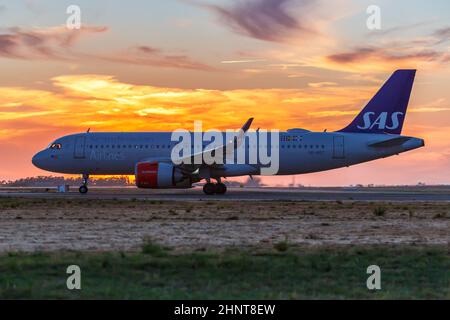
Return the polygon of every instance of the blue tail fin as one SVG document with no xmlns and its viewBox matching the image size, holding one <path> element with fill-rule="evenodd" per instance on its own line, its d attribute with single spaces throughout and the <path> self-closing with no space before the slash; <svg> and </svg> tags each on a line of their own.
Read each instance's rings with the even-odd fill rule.
<svg viewBox="0 0 450 320">
<path fill-rule="evenodd" d="M 404 120 L 415 76 L 416 70 L 396 70 L 389 79 L 366 106 L 348 126 L 339 132 L 365 133 L 379 133 L 400 134 L 402 130 Z"/>
</svg>

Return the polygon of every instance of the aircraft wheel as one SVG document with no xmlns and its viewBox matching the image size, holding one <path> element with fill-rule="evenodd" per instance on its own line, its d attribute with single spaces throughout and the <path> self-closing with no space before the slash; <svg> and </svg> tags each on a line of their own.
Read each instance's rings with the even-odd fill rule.
<svg viewBox="0 0 450 320">
<path fill-rule="evenodd" d="M 79 191 L 81 194 L 86 194 L 88 191 L 88 187 L 86 186 L 80 186 Z"/>
<path fill-rule="evenodd" d="M 203 190 L 206 195 L 212 195 L 216 193 L 216 185 L 212 183 L 207 183 L 203 186 Z"/>
<path fill-rule="evenodd" d="M 226 185 L 222 183 L 218 183 L 218 185 L 217 183 L 215 187 L 216 189 L 216 194 L 218 194 L 222 195 L 226 193 L 227 189 Z"/>
</svg>

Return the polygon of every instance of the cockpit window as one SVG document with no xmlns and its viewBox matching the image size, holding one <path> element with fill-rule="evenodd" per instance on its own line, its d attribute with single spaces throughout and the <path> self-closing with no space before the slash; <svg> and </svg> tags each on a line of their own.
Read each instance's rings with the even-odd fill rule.
<svg viewBox="0 0 450 320">
<path fill-rule="evenodd" d="M 63 147 L 62 146 L 60 143 L 53 143 L 50 145 L 50 149 L 54 149 L 59 150 Z"/>
</svg>

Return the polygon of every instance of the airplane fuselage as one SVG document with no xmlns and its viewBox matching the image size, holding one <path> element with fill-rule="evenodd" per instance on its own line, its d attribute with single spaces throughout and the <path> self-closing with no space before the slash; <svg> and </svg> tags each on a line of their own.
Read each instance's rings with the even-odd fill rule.
<svg viewBox="0 0 450 320">
<path fill-rule="evenodd" d="M 55 149 L 49 148 L 37 153 L 32 162 L 38 167 L 48 171 L 67 174 L 111 175 L 131 175 L 135 173 L 135 167 L 138 162 L 149 160 L 170 159 L 173 147 L 178 143 L 171 140 L 171 132 L 144 132 L 140 133 L 85 133 L 70 135 L 58 139 L 54 142 L 62 147 Z M 273 145 L 269 141 L 267 147 L 279 153 L 279 167 L 277 175 L 301 174 L 328 170 L 352 165 L 390 156 L 421 147 L 425 144 L 422 139 L 408 137 L 407 141 L 400 145 L 381 147 L 369 146 L 374 143 L 392 138 L 392 135 L 380 134 L 349 133 L 333 132 L 298 132 L 294 130 L 280 133 L 278 142 Z M 246 147 L 246 164 L 226 164 L 227 172 L 222 172 L 222 176 L 259 175 L 260 164 L 248 162 L 250 150 L 266 146 L 248 143 Z M 209 142 L 203 142 L 202 148 L 207 146 Z M 192 150 L 196 147 L 192 144 Z"/>
</svg>

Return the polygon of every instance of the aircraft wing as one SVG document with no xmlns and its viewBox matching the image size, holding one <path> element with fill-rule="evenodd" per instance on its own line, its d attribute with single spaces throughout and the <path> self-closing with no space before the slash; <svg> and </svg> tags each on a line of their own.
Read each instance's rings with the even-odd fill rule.
<svg viewBox="0 0 450 320">
<path fill-rule="evenodd" d="M 255 118 L 249 118 L 239 131 L 237 136 L 232 140 L 228 141 L 224 144 L 215 148 L 207 148 L 201 152 L 195 153 L 184 158 L 178 159 L 177 160 L 182 163 L 178 167 L 185 170 L 192 171 L 190 172 L 197 170 L 200 166 L 208 164 L 202 163 L 200 164 L 195 161 L 197 159 L 203 159 L 204 156 L 214 156 L 216 152 L 221 152 L 225 156 L 232 153 L 236 149 L 240 147 L 245 138 L 246 134 L 250 127 L 254 119 Z M 211 166 L 222 166 L 219 164 L 214 164 Z"/>
<path fill-rule="evenodd" d="M 232 152 L 236 149 L 240 147 L 254 119 L 250 118 L 242 127 L 239 131 L 237 136 L 233 140 L 229 141 L 222 145 L 215 148 L 207 148 L 201 152 L 196 153 L 185 157 L 180 159 L 175 159 L 182 164 L 175 165 L 179 168 L 186 174 L 192 174 L 203 165 L 207 166 L 207 163 L 195 163 L 195 159 L 204 159 L 203 157 L 206 155 L 213 156 L 215 153 L 220 152 L 225 156 Z M 172 159 L 168 158 L 149 158 L 144 161 L 173 163 Z M 212 166 L 218 167 L 222 166 L 219 164 L 213 164 Z"/>
</svg>

